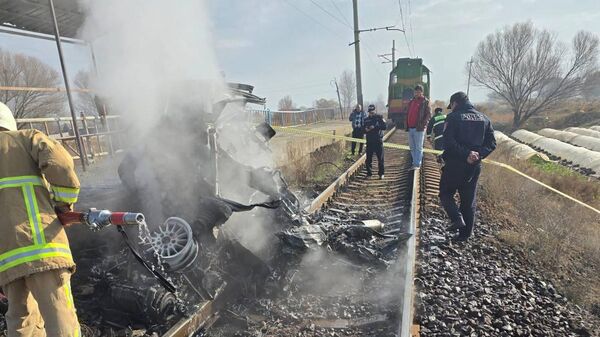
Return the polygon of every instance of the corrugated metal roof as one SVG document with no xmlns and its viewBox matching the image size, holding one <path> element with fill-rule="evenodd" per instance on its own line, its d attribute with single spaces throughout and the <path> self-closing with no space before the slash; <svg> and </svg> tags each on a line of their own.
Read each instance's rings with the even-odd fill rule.
<svg viewBox="0 0 600 337">
<path fill-rule="evenodd" d="M 54 33 L 50 8 L 48 0 L 0 0 L 0 24 L 6 26 L 41 33 L 53 35 Z M 83 11 L 79 8 L 77 0 L 54 0 L 54 4 L 61 37 L 74 37 L 82 24 L 84 19 Z"/>
</svg>

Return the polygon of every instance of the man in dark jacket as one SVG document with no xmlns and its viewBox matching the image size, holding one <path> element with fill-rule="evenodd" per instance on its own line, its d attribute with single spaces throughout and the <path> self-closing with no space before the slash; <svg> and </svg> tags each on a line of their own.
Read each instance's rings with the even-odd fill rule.
<svg viewBox="0 0 600 337">
<path fill-rule="evenodd" d="M 383 131 L 386 130 L 386 123 L 381 115 L 376 114 L 375 106 L 372 103 L 368 108 L 368 116 L 364 121 L 364 128 L 366 136 L 366 163 L 367 177 L 372 176 L 372 162 L 373 154 L 377 155 L 378 167 L 378 174 L 380 179 L 384 179 L 384 165 L 383 142 Z"/>
<path fill-rule="evenodd" d="M 434 145 L 434 149 L 439 150 L 444 150 L 443 143 L 443 134 L 446 117 L 443 113 L 443 109 L 438 107 L 435 110 L 434 116 L 430 120 L 428 124 L 426 132 L 427 136 Z"/>
<path fill-rule="evenodd" d="M 406 126 L 409 133 L 409 143 L 412 159 L 412 169 L 420 168 L 423 155 L 424 132 L 429 120 L 431 116 L 431 110 L 429 105 L 429 101 L 423 94 L 423 85 L 417 85 L 414 90 L 414 98 L 409 102 L 408 107 Z"/>
<path fill-rule="evenodd" d="M 452 223 L 448 230 L 453 231 L 459 230 L 459 234 L 454 240 L 461 241 L 466 241 L 472 233 L 475 217 L 477 184 L 481 169 L 481 160 L 487 157 L 496 147 L 496 141 L 491 123 L 487 116 L 475 109 L 464 92 L 457 92 L 451 96 L 448 108 L 453 110 L 446 118 L 446 126 L 443 134 L 444 144 L 444 151 L 443 158 L 445 162 L 442 172 L 439 188 L 440 200 Z M 454 196 L 457 190 L 460 196 L 460 208 L 455 203 Z"/>
<path fill-rule="evenodd" d="M 350 122 L 352 122 L 352 129 L 353 127 L 352 136 L 353 138 L 364 139 L 364 120 L 368 115 L 362 110 L 362 106 L 358 103 L 355 108 L 349 117 Z M 352 142 L 351 151 L 352 155 L 354 155 L 357 142 Z M 362 152 L 363 147 L 363 143 L 360 143 L 358 152 L 359 156 Z"/>
</svg>

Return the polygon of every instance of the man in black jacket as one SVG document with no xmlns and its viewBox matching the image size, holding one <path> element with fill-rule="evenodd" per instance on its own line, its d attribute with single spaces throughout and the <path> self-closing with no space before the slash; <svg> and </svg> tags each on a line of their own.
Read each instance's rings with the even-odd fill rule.
<svg viewBox="0 0 600 337">
<path fill-rule="evenodd" d="M 459 234 L 454 240 L 461 241 L 466 241 L 471 235 L 475 218 L 477 184 L 481 169 L 481 160 L 488 156 L 496 147 L 496 141 L 491 123 L 487 116 L 475 109 L 464 92 L 457 92 L 451 96 L 448 108 L 453 110 L 447 115 L 446 124 L 443 136 L 444 142 L 444 149 L 443 158 L 445 162 L 442 172 L 439 189 L 440 200 L 452 223 L 448 230 L 453 231 L 459 230 Z M 454 196 L 457 190 L 460 196 L 460 207 L 457 206 L 454 200 Z"/>
<path fill-rule="evenodd" d="M 377 155 L 378 167 L 378 174 L 380 179 L 384 179 L 384 165 L 383 142 L 383 131 L 386 130 L 386 123 L 382 116 L 377 114 L 375 106 L 372 103 L 368 108 L 368 117 L 364 119 L 364 128 L 366 136 L 366 161 L 367 177 L 372 176 L 372 162 L 373 154 Z"/>
</svg>

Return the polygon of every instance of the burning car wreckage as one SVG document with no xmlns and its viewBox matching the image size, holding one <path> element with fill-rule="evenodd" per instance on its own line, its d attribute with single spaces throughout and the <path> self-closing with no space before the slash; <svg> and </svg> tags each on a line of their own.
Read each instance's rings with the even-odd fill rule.
<svg viewBox="0 0 600 337">
<path fill-rule="evenodd" d="M 360 270 L 351 277 L 366 278 L 376 270 L 388 270 L 395 260 L 399 245 L 410 236 L 396 229 L 384 233 L 381 221 L 364 219 L 366 215 L 331 216 L 320 212 L 309 215 L 303 212 L 299 199 L 291 192 L 279 171 L 266 167 L 255 168 L 236 161 L 219 143 L 220 132 L 235 132 L 264 151 L 268 151 L 267 143 L 276 133 L 266 122 L 254 127 L 231 125 L 218 118 L 229 102 L 265 103 L 251 93 L 252 87 L 244 85 L 229 85 L 235 97 L 212 105 L 212 114 L 179 107 L 179 113 L 169 111 L 143 141 L 144 146 L 134 148 L 125 155 L 118 169 L 119 176 L 128 193 L 127 199 L 142 211 L 151 225 L 146 227 L 144 216 L 139 213 L 126 214 L 137 229 L 117 224 L 127 224 L 122 215 L 119 222 L 112 221 L 124 240 L 118 244 L 99 241 L 96 246 L 75 254 L 79 267 L 73 279 L 73 289 L 84 336 L 160 336 L 179 321 L 189 317 L 205 303 L 222 297 L 212 310 L 222 310 L 221 314 L 187 332 L 188 336 L 205 336 L 207 327 L 219 320 L 232 327 L 217 335 L 255 336 L 266 330 L 262 321 L 271 319 L 280 325 L 288 319 L 297 323 L 301 314 L 334 319 L 311 320 L 308 325 L 315 329 L 315 324 L 331 328 L 350 328 L 389 319 L 394 313 L 373 316 L 373 303 L 361 304 L 348 310 L 338 305 L 332 313 L 326 303 L 312 298 L 315 303 L 277 304 L 277 297 L 292 297 L 312 286 L 311 272 L 330 272 L 340 265 Z M 246 248 L 233 228 L 224 225 L 235 212 L 264 212 L 263 217 L 270 220 L 271 244 L 257 252 Z M 65 222 L 80 220 L 96 232 L 112 222 L 110 212 L 92 210 Z M 313 252 L 336 255 L 332 262 L 317 261 L 321 270 L 301 270 L 304 259 Z M 7 306 L 5 298 L 0 298 L 0 314 L 5 314 Z M 230 189 L 239 199 L 235 201 L 223 197 Z M 257 333 L 243 333 L 254 329 Z"/>
</svg>

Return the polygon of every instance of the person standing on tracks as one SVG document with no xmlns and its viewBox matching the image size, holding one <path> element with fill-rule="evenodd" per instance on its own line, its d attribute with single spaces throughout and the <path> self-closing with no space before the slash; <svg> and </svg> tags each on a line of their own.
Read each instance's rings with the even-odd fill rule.
<svg viewBox="0 0 600 337">
<path fill-rule="evenodd" d="M 418 169 L 421 165 L 423 154 L 424 132 L 431 116 L 431 111 L 429 101 L 423 94 L 423 85 L 417 85 L 414 89 L 414 98 L 409 102 L 406 125 L 407 130 L 409 133 L 409 145 L 412 158 L 412 165 L 411 169 Z"/>
<path fill-rule="evenodd" d="M 6 105 L 0 103 L 0 284 L 10 304 L 6 316 L 8 337 L 27 336 L 59 336 L 64 337 L 81 336 L 80 329 L 71 292 L 70 279 L 75 267 L 65 230 L 57 218 L 56 211 L 68 211 L 77 200 L 80 186 L 74 168 L 72 157 L 61 145 L 38 130 L 18 130 L 12 113 Z"/>
<path fill-rule="evenodd" d="M 435 147 L 433 149 L 443 151 L 444 148 L 443 143 L 443 136 L 444 128 L 446 117 L 443 113 L 443 109 L 439 107 L 435 109 L 433 117 L 429 121 L 426 131 L 427 136 Z"/>
<path fill-rule="evenodd" d="M 363 110 L 361 105 L 358 103 L 352 112 L 349 117 L 349 119 L 352 124 L 352 138 L 364 139 L 364 121 L 367 115 Z M 352 142 L 351 147 L 351 152 L 354 156 L 357 142 Z M 363 147 L 363 143 L 359 143 L 358 155 L 361 155 Z"/>
<path fill-rule="evenodd" d="M 464 92 L 457 92 L 451 96 L 448 108 L 452 110 L 447 116 L 445 129 L 443 134 L 444 144 L 443 158 L 445 162 L 439 185 L 439 194 L 440 200 L 452 223 L 448 230 L 452 232 L 459 230 L 459 234 L 454 239 L 458 241 L 465 241 L 471 236 L 475 219 L 477 182 L 481 171 L 481 161 L 489 155 L 496 147 L 496 142 L 492 125 L 488 117 L 475 109 Z M 460 196 L 460 207 L 456 205 L 454 197 L 457 190 Z"/>
<path fill-rule="evenodd" d="M 377 114 L 376 111 L 375 105 L 371 104 L 368 107 L 368 116 L 364 121 L 364 129 L 366 136 L 366 163 L 367 177 L 372 176 L 372 164 L 373 154 L 377 155 L 378 167 L 378 174 L 380 179 L 384 179 L 384 164 L 383 141 L 383 132 L 387 127 L 382 115 Z"/>
</svg>

